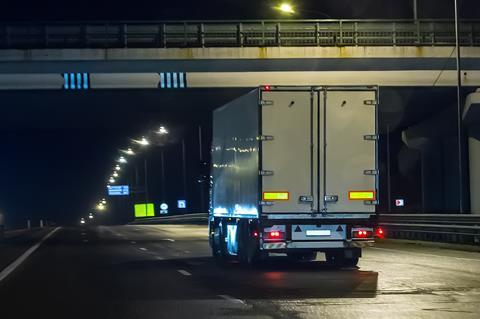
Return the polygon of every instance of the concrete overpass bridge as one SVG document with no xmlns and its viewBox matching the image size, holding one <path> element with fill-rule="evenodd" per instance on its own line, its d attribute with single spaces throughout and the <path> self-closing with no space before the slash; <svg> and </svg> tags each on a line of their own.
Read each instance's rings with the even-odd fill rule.
<svg viewBox="0 0 480 319">
<path fill-rule="evenodd" d="M 45 23 L 34 25 L 18 24 L 0 26 L 0 89 L 42 89 L 173 88 L 252 87 L 264 84 L 281 85 L 301 84 L 354 85 L 376 84 L 382 86 L 456 86 L 454 21 L 444 20 L 303 20 L 268 20 L 264 21 L 202 21 Z M 480 86 L 480 21 L 462 21 L 460 31 L 463 86 Z"/>
</svg>

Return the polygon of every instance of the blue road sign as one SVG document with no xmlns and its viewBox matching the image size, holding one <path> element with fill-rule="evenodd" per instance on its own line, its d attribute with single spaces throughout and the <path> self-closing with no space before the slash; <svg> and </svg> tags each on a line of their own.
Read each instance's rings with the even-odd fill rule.
<svg viewBox="0 0 480 319">
<path fill-rule="evenodd" d="M 129 186 L 127 185 L 113 185 L 115 186 L 110 186 L 106 189 L 108 189 L 108 195 L 111 196 L 125 196 L 129 195 Z"/>
<path fill-rule="evenodd" d="M 186 200 L 177 200 L 177 208 L 181 209 L 185 209 L 187 207 Z"/>
</svg>

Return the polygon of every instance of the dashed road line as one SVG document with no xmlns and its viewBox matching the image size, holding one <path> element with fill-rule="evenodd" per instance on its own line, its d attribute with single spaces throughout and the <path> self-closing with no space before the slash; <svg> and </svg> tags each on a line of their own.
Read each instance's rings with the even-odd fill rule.
<svg viewBox="0 0 480 319">
<path fill-rule="evenodd" d="M 155 256 L 155 259 L 160 260 L 164 260 L 164 258 L 160 256 Z"/>
<path fill-rule="evenodd" d="M 164 241 L 175 242 L 175 240 L 174 239 L 170 239 L 168 238 L 163 240 L 166 240 Z"/>
<path fill-rule="evenodd" d="M 1 282 L 6 278 L 19 266 L 32 254 L 49 238 L 54 235 L 57 231 L 61 229 L 61 227 L 57 227 L 41 239 L 40 241 L 30 248 L 25 252 L 18 258 L 4 269 L 4 270 L 0 272 L 0 282 Z"/>
<path fill-rule="evenodd" d="M 143 251 L 147 251 L 149 249 L 142 247 L 138 248 Z"/>
<path fill-rule="evenodd" d="M 192 274 L 185 270 L 180 269 L 176 271 L 185 276 L 191 276 Z"/>
<path fill-rule="evenodd" d="M 135 241 L 131 241 L 131 244 L 136 244 L 136 242 Z"/>
<path fill-rule="evenodd" d="M 245 305 L 246 303 L 242 300 L 226 295 L 217 295 L 221 298 L 224 299 L 233 303 L 240 304 L 241 304 Z"/>
<path fill-rule="evenodd" d="M 89 241 L 87 239 L 83 239 L 82 242 L 87 243 Z"/>
</svg>

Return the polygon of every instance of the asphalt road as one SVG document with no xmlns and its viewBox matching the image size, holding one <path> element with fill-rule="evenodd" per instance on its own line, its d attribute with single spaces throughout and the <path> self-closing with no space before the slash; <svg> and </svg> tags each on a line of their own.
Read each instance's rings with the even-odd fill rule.
<svg viewBox="0 0 480 319">
<path fill-rule="evenodd" d="M 0 318 L 113 318 L 117 319 L 156 318 L 413 318 L 480 318 L 480 254 L 476 253 L 404 244 L 381 243 L 376 248 L 366 249 L 357 269 L 332 270 L 320 257 L 316 262 L 295 264 L 279 256 L 255 269 L 246 269 L 237 264 L 219 266 L 212 260 L 206 237 L 206 226 L 178 225 L 132 226 L 76 228 L 62 228 L 50 237 L 0 284 Z M 7 256 L 0 254 L 0 260 Z"/>
</svg>

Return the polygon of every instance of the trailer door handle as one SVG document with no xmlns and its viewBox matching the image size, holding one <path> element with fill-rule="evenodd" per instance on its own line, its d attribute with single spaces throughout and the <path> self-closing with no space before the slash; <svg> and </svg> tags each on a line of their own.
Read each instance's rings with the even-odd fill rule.
<svg viewBox="0 0 480 319">
<path fill-rule="evenodd" d="M 338 202 L 338 195 L 325 195 L 324 197 L 324 201 L 327 202 Z"/>
</svg>

